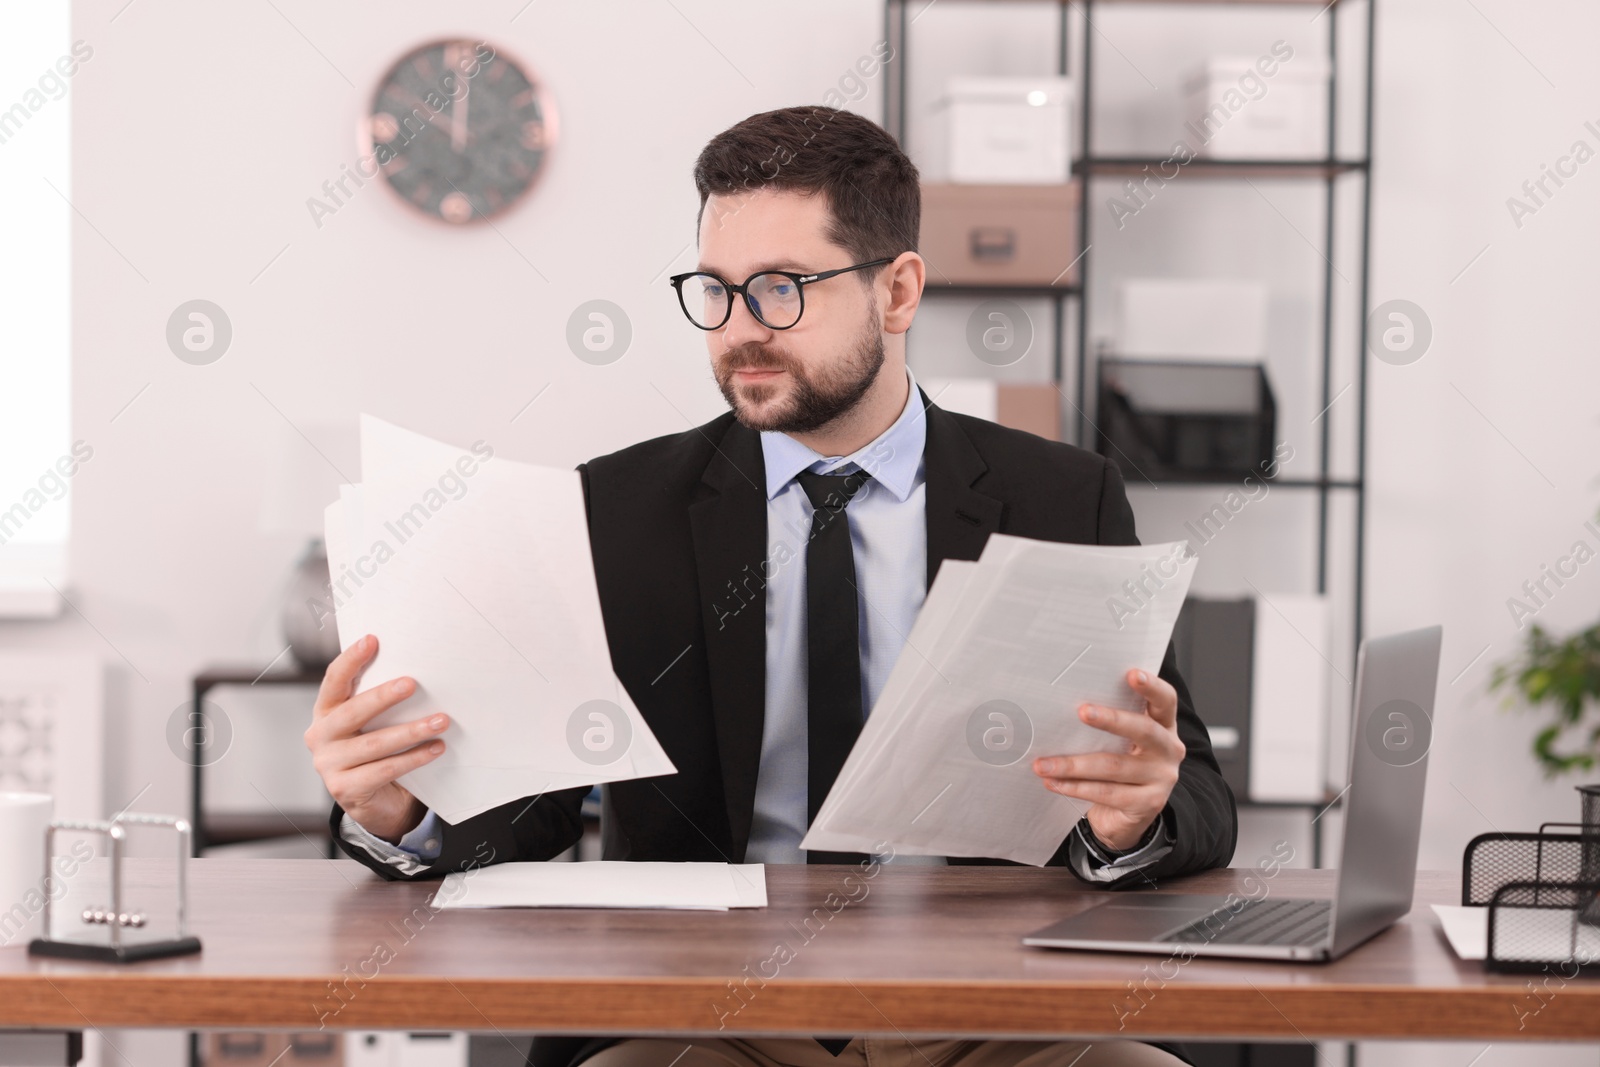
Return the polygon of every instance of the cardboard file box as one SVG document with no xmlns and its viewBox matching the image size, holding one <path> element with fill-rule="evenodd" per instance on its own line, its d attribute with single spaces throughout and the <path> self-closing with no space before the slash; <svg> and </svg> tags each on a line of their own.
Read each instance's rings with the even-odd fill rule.
<svg viewBox="0 0 1600 1067">
<path fill-rule="evenodd" d="M 1041 383 L 1001 383 L 981 378 L 939 379 L 930 378 L 920 383 L 940 408 L 1023 430 L 1051 440 L 1061 440 L 1062 396 L 1054 385 Z"/>
<path fill-rule="evenodd" d="M 1047 384 L 1002 384 L 996 388 L 996 421 L 1005 426 L 1026 431 L 1051 440 L 1061 440 L 1061 416 L 1062 396 L 1055 386 Z"/>
<path fill-rule="evenodd" d="M 1079 183 L 1052 185 L 995 185 L 923 184 L 920 253 L 929 262 L 928 284 L 1072 286 L 1077 282 Z"/>
</svg>

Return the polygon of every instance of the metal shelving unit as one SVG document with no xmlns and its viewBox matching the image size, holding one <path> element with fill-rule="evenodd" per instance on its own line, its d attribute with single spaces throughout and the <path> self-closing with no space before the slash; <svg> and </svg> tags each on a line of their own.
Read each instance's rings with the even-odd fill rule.
<svg viewBox="0 0 1600 1067">
<path fill-rule="evenodd" d="M 1337 476 L 1332 467 L 1332 419 L 1321 419 L 1317 475 L 1271 479 L 1271 487 L 1316 494 L 1316 593 L 1328 594 L 1330 510 L 1335 494 L 1348 494 L 1354 504 L 1351 668 L 1362 637 L 1365 508 L 1366 504 L 1367 330 L 1365 314 L 1369 299 L 1374 28 L 1374 0 L 1107 0 L 1037 0 L 1059 9 L 1056 74 L 1072 76 L 1078 97 L 1081 146 L 1072 165 L 1072 179 L 1081 183 L 1078 210 L 1077 284 L 1068 287 L 995 285 L 928 286 L 928 296 L 1053 297 L 1055 383 L 1076 413 L 1074 428 L 1063 433 L 1085 447 L 1095 447 L 1089 390 L 1089 296 L 1097 282 L 1094 271 L 1091 184 L 1098 179 L 1134 177 L 1169 161 L 1163 157 L 1102 155 L 1095 152 L 1094 27 L 1097 8 L 1138 5 L 1193 9 L 1274 5 L 1319 9 L 1328 16 L 1327 55 L 1330 64 L 1327 153 L 1322 159 L 1270 160 L 1193 159 L 1181 166 L 1184 177 L 1216 183 L 1262 179 L 1316 182 L 1324 189 L 1325 220 L 1320 335 L 1320 410 L 1326 412 L 1333 403 L 1334 266 L 1331 260 L 1337 235 L 1336 194 L 1340 180 L 1360 181 L 1357 320 L 1354 324 L 1356 414 L 1354 475 Z M 893 57 L 885 67 L 884 126 L 905 145 L 908 130 L 908 76 L 912 25 L 931 5 L 925 0 L 885 0 L 883 31 Z M 1339 12 L 1355 6 L 1365 9 L 1361 154 L 1353 158 L 1339 155 Z M 1076 302 L 1074 376 L 1065 381 L 1064 328 L 1067 303 Z M 1155 480 L 1155 485 L 1195 487 L 1226 482 Z M 1083 41 L 1074 42 L 1072 10 L 1082 10 Z M 1321 865 L 1321 833 L 1313 831 L 1314 866 Z M 1322 808 L 1320 802 L 1249 806 Z M 986 0 L 957 0 L 982 5 Z"/>
</svg>

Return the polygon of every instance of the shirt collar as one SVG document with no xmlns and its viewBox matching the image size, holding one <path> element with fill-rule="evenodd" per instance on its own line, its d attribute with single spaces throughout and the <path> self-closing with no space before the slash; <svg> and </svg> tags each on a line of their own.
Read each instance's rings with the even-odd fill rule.
<svg viewBox="0 0 1600 1067">
<path fill-rule="evenodd" d="M 825 457 L 785 433 L 773 431 L 761 432 L 768 500 L 774 499 L 801 471 L 812 469 L 824 474 L 842 468 L 857 468 L 868 471 L 877 482 L 900 502 L 904 502 L 913 490 L 923 455 L 926 436 L 925 412 L 914 377 L 907 366 L 908 393 L 905 406 L 895 422 L 869 444 L 846 457 Z"/>
</svg>

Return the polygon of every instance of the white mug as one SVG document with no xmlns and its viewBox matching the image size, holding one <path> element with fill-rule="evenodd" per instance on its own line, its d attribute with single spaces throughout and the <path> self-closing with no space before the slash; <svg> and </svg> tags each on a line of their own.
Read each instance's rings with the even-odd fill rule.
<svg viewBox="0 0 1600 1067">
<path fill-rule="evenodd" d="M 26 947 L 32 938 L 42 936 L 45 894 L 50 890 L 45 884 L 46 866 L 44 852 L 47 828 L 53 816 L 53 799 L 48 793 L 0 792 L 0 947 Z"/>
</svg>

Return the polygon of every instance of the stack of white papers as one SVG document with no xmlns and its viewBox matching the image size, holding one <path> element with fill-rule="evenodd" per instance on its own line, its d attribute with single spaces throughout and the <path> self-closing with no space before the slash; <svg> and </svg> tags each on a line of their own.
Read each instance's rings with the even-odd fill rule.
<svg viewBox="0 0 1600 1067">
<path fill-rule="evenodd" d="M 1439 920 L 1441 928 L 1457 956 L 1463 960 L 1484 960 L 1487 954 L 1487 927 L 1488 907 L 1432 904 L 1432 908 Z"/>
<path fill-rule="evenodd" d="M 881 851 L 886 841 L 897 853 L 1001 858 L 1042 866 L 1058 848 L 1088 805 L 1049 791 L 1030 765 L 1039 756 L 1127 750 L 1123 738 L 1082 724 L 1075 709 L 1083 702 L 1140 711 L 1145 703 L 1125 682 L 1129 668 L 1157 674 L 1197 561 L 1181 542 L 1121 547 L 1050 543 L 997 534 L 990 537 L 979 562 L 944 561 L 893 670 L 837 780 L 802 843 L 802 848 L 866 853 Z"/>
<path fill-rule="evenodd" d="M 558 789 L 674 773 L 675 769 L 613 672 L 597 593 L 580 477 L 576 471 L 532 466 L 496 456 L 486 444 L 456 448 L 365 415 L 361 417 L 362 483 L 342 486 L 340 500 L 326 509 L 326 538 L 338 630 L 343 647 L 371 632 L 379 638 L 379 652 L 363 679 L 364 688 L 407 675 L 419 684 L 413 696 L 375 718 L 369 729 L 422 719 L 442 710 L 451 716 L 444 755 L 398 780 L 449 824 L 505 803 Z"/>
<path fill-rule="evenodd" d="M 447 875 L 432 901 L 435 908 L 554 907 L 711 909 L 767 907 L 764 867 L 760 864 L 746 864 L 601 861 L 574 863 L 509 862 Z"/>
</svg>

